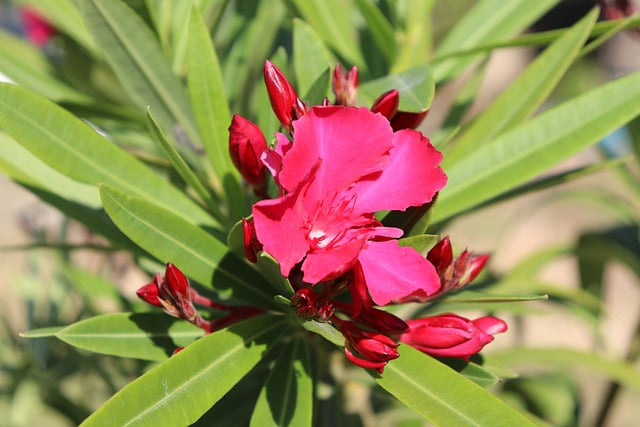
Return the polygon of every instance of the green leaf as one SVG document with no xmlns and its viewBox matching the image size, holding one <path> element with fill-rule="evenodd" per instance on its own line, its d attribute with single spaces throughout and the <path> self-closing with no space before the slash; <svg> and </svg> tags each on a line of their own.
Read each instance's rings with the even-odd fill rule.
<svg viewBox="0 0 640 427">
<path fill-rule="evenodd" d="M 231 118 L 218 59 L 208 31 L 195 7 L 191 13 L 189 25 L 190 31 L 188 49 L 188 85 L 191 102 L 204 147 L 211 165 L 218 180 L 218 191 L 224 189 L 224 193 L 229 199 L 233 217 L 238 217 L 246 213 L 246 203 L 243 190 L 240 184 L 240 176 L 233 165 L 229 154 L 228 143 L 229 136 L 228 129 L 231 123 Z"/>
<path fill-rule="evenodd" d="M 307 94 L 313 86 L 317 79 L 321 77 L 327 68 L 331 69 L 335 61 L 322 40 L 316 33 L 312 27 L 298 18 L 294 18 L 293 23 L 293 66 L 295 73 L 297 85 L 296 89 L 299 94 Z M 327 96 L 328 87 L 325 87 L 325 92 L 322 97 Z"/>
<path fill-rule="evenodd" d="M 313 320 L 302 321 L 302 326 L 307 330 L 321 336 L 327 340 L 335 345 L 340 347 L 344 346 L 344 342 L 345 340 L 343 335 L 329 323 L 320 322 Z"/>
<path fill-rule="evenodd" d="M 172 262 L 189 277 L 205 285 L 212 285 L 215 290 L 243 301 L 256 302 L 260 305 L 268 307 L 275 304 L 271 296 L 265 292 L 269 285 L 258 273 L 228 250 L 227 246 L 203 230 L 193 225 L 162 207 L 135 196 L 129 196 L 113 188 L 102 185 L 100 192 L 105 209 L 113 221 L 124 233 L 141 247 L 163 262 Z"/>
<path fill-rule="evenodd" d="M 371 32 L 372 38 L 382 53 L 389 64 L 393 62 L 397 49 L 394 30 L 390 23 L 384 15 L 372 0 L 355 0 L 356 4 L 367 24 L 366 29 Z"/>
<path fill-rule="evenodd" d="M 53 24 L 55 28 L 67 34 L 77 42 L 95 55 L 98 51 L 95 43 L 83 21 L 78 9 L 73 0 L 18 0 L 18 3 L 33 6 L 45 16 L 47 20 Z"/>
<path fill-rule="evenodd" d="M 359 49 L 353 25 L 349 22 L 350 10 L 350 2 L 343 0 L 292 0 L 292 2 L 302 16 L 314 29 L 318 35 L 339 54 L 352 64 L 357 66 L 363 70 L 366 68 L 364 59 Z"/>
<path fill-rule="evenodd" d="M 47 327 L 35 329 L 25 332 L 19 333 L 19 336 L 25 338 L 42 338 L 53 337 L 57 333 L 65 328 L 65 326 L 50 326 L 52 327 Z"/>
<path fill-rule="evenodd" d="M 499 0 L 484 0 L 475 2 L 473 6 L 455 25 L 446 35 L 438 47 L 436 55 L 440 56 L 454 51 L 471 48 L 475 46 L 500 40 L 511 36 L 524 29 L 534 22 L 558 2 L 558 0 L 541 0 L 532 2 L 528 0 L 513 0 L 506 2 Z M 434 64 L 433 74 L 438 83 L 448 80 L 456 75 L 478 59 L 478 55 L 469 55 L 464 57 L 449 58 Z"/>
<path fill-rule="evenodd" d="M 420 65 L 398 74 L 394 74 L 378 79 L 369 81 L 360 85 L 358 92 L 361 103 L 370 107 L 377 98 L 385 92 L 396 88 L 399 92 L 399 101 L 398 110 L 406 112 L 420 112 L 425 111 L 430 107 L 435 91 L 435 87 L 433 77 L 428 66 L 424 65 Z"/>
<path fill-rule="evenodd" d="M 568 369 L 583 368 L 589 372 L 602 375 L 630 389 L 640 390 L 640 373 L 632 364 L 619 360 L 612 359 L 588 352 L 559 348 L 513 348 L 496 352 L 487 357 L 487 360 L 511 366 L 531 365 L 564 370 Z"/>
<path fill-rule="evenodd" d="M 432 33 L 431 12 L 436 0 L 408 0 L 404 2 L 407 12 L 405 18 L 406 23 L 403 33 L 398 35 L 396 59 L 391 69 L 392 73 L 397 73 L 408 69 L 414 66 L 426 63 L 431 53 L 432 43 Z"/>
<path fill-rule="evenodd" d="M 523 295 L 501 295 L 470 290 L 465 290 L 463 291 L 457 292 L 443 299 L 442 302 L 473 303 L 481 303 L 488 302 L 486 303 L 508 302 L 506 303 L 517 302 L 547 300 L 549 297 L 545 294 Z"/>
<path fill-rule="evenodd" d="M 307 341 L 303 339 L 296 339 L 277 360 L 261 392 L 254 410 L 250 425 L 258 427 L 267 426 L 311 426 L 313 419 L 313 383 L 311 375 L 309 347 Z"/>
<path fill-rule="evenodd" d="M 594 9 L 588 14 L 569 31 L 551 45 L 529 65 L 525 71 L 504 92 L 465 129 L 443 161 L 443 168 L 454 164 L 497 135 L 519 123 L 535 111 L 547 97 L 574 61 L 591 31 L 598 16 L 598 10 Z"/>
<path fill-rule="evenodd" d="M 221 398 L 257 364 L 282 333 L 284 321 L 268 316 L 260 316 L 240 323 L 202 338 L 126 386 L 83 422 L 84 427 L 111 425 L 134 425 L 174 426 L 189 425 L 195 422 L 204 412 Z"/>
<path fill-rule="evenodd" d="M 403 345 L 399 347 L 400 357 L 387 365 L 383 374 L 376 378 L 378 384 L 420 415 L 435 425 L 444 426 L 527 426 L 534 425 L 512 408 L 492 394 L 435 359 L 407 346 Z"/>
<path fill-rule="evenodd" d="M 23 40 L 4 31 L 0 31 L 0 71 L 13 81 L 53 101 L 64 101 L 82 103 L 91 102 L 91 98 L 71 87 L 55 77 L 55 70 L 51 67 L 42 50 Z"/>
<path fill-rule="evenodd" d="M 399 247 L 408 246 L 413 248 L 423 255 L 427 255 L 425 254 L 433 247 L 438 240 L 438 235 L 430 234 L 424 234 L 420 235 L 416 235 L 402 238 L 398 240 Z"/>
<path fill-rule="evenodd" d="M 321 104 L 323 100 L 327 95 L 329 91 L 331 78 L 331 72 L 330 68 L 326 68 L 323 73 L 319 76 L 311 86 L 307 92 L 303 99 L 311 105 L 317 105 Z"/>
<path fill-rule="evenodd" d="M 147 124 L 150 132 L 156 141 L 165 151 L 173 167 L 183 180 L 187 184 L 192 188 L 203 202 L 208 206 L 211 211 L 215 212 L 217 209 L 207 189 L 174 147 L 168 140 L 155 118 L 151 110 L 147 108 Z"/>
<path fill-rule="evenodd" d="M 154 200 L 164 205 L 170 210 L 196 223 L 212 226 L 218 225 L 206 212 L 181 192 L 134 158 L 100 135 L 86 124 L 60 107 L 15 85 L 3 83 L 0 87 L 0 127 L 24 147 L 49 166 L 76 181 L 92 185 L 104 183 L 116 186 L 136 195 Z"/>
<path fill-rule="evenodd" d="M 470 361 L 466 361 L 458 358 L 444 358 L 440 361 L 445 364 L 468 379 L 485 388 L 490 387 L 498 383 L 499 378 L 495 375 L 487 370 L 482 366 Z"/>
<path fill-rule="evenodd" d="M 141 18 L 137 15 L 121 0 L 84 0 L 78 2 L 86 24 L 109 64 L 132 100 L 142 109 L 151 108 L 157 116 L 163 130 L 169 134 L 175 134 L 176 125 L 180 125 L 190 139 L 196 144 L 199 140 L 189 103 L 181 83 L 173 73 L 154 35 Z"/>
<path fill-rule="evenodd" d="M 203 331 L 190 323 L 173 318 L 163 313 L 118 313 L 97 316 L 77 322 L 55 333 L 56 337 L 70 345 L 92 352 L 122 357 L 159 361 L 167 359 L 177 347 L 189 345 L 195 340 L 203 336 Z"/>
<path fill-rule="evenodd" d="M 479 204 L 530 179 L 599 140 L 640 113 L 640 103 L 634 102 L 640 95 L 640 73 L 635 73 L 609 83 L 546 111 L 533 119 L 515 128 L 477 149 L 473 156 L 465 158 L 447 170 L 448 184 L 441 193 L 433 214 L 433 221 L 440 221 Z"/>
</svg>

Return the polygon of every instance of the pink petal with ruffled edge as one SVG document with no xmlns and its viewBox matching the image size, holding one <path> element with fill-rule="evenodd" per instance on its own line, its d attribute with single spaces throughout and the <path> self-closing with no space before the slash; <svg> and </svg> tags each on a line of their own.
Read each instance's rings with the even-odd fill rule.
<svg viewBox="0 0 640 427">
<path fill-rule="evenodd" d="M 393 133 L 387 120 L 365 108 L 328 106 L 330 107 L 314 107 L 301 118 L 294 122 L 294 145 L 284 157 L 280 180 L 283 187 L 289 191 L 297 186 L 305 177 L 318 158 L 323 161 L 317 173 L 314 191 L 320 196 L 345 190 L 350 185 L 365 176 L 380 172 L 388 161 L 388 153 L 393 147 Z"/>
<path fill-rule="evenodd" d="M 415 249 L 408 247 L 399 247 L 397 241 L 391 240 L 381 242 L 369 241 L 358 257 L 362 267 L 370 295 L 375 303 L 382 306 L 392 302 L 399 302 L 405 300 L 423 299 L 437 292 L 440 287 L 440 281 L 433 265 L 419 254 Z"/>
<path fill-rule="evenodd" d="M 353 192 L 357 195 L 354 213 L 367 213 L 382 210 L 403 210 L 411 206 L 419 206 L 432 200 L 433 196 L 446 185 L 447 177 L 439 166 L 442 156 L 421 133 L 413 130 L 403 130 L 395 133 L 394 138 L 395 147 L 390 151 L 390 161 L 378 178 L 372 181 L 362 181 L 354 187 Z"/>
<path fill-rule="evenodd" d="M 366 240 L 361 238 L 352 240 L 345 244 L 340 246 L 331 248 L 327 250 L 319 249 L 309 252 L 302 266 L 302 270 L 304 274 L 303 280 L 308 283 L 314 284 L 324 280 L 329 280 L 334 279 L 345 273 L 355 263 L 360 252 Z"/>
<path fill-rule="evenodd" d="M 303 259 L 309 248 L 306 212 L 302 211 L 299 201 L 313 181 L 313 175 L 317 170 L 319 162 L 315 164 L 304 182 L 296 188 L 296 190 L 276 199 L 267 199 L 254 204 L 252 211 L 257 238 L 263 245 L 263 249 L 275 258 L 279 262 L 282 275 L 286 277 L 297 263 Z"/>
</svg>

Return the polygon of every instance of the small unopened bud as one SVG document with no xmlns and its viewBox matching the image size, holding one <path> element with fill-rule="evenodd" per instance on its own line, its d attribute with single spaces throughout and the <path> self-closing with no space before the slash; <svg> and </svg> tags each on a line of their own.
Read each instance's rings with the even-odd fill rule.
<svg viewBox="0 0 640 427">
<path fill-rule="evenodd" d="M 144 301 L 151 305 L 162 307 L 162 305 L 159 299 L 158 281 L 162 279 L 161 275 L 156 275 L 153 282 L 146 285 L 140 288 L 136 292 L 137 296 Z M 160 276 L 159 278 L 156 276 Z"/>
<path fill-rule="evenodd" d="M 383 334 L 366 331 L 359 328 L 353 322 L 334 320 L 338 325 L 340 331 L 345 338 L 345 354 L 350 361 L 359 366 L 369 369 L 376 369 L 381 373 L 388 361 L 398 358 L 399 354 L 397 350 L 398 345 L 394 340 Z M 354 353 L 359 355 L 358 357 Z"/>
<path fill-rule="evenodd" d="M 402 319 L 390 313 L 383 310 L 373 308 L 369 308 L 360 312 L 358 316 L 354 318 L 355 321 L 364 325 L 369 328 L 379 332 L 393 334 L 405 332 L 409 327 Z"/>
<path fill-rule="evenodd" d="M 31 43 L 40 48 L 44 47 L 51 38 L 57 34 L 56 28 L 47 20 L 43 17 L 37 9 L 30 7 L 21 7 L 20 12 L 21 18 L 24 28 L 27 37 Z"/>
<path fill-rule="evenodd" d="M 254 219 L 250 219 L 242 218 L 243 233 L 244 239 L 244 249 L 245 255 L 248 260 L 253 263 L 257 263 L 257 253 L 262 250 L 262 244 L 258 241 L 253 220 Z"/>
<path fill-rule="evenodd" d="M 261 157 L 267 149 L 267 143 L 260 129 L 251 121 L 235 113 L 229 128 L 229 151 L 232 161 L 246 182 L 252 186 L 258 192 L 262 192 L 266 184 L 266 169 L 261 159 Z"/>
<path fill-rule="evenodd" d="M 456 357 L 467 359 L 478 352 L 487 344 L 494 340 L 493 335 L 507 330 L 507 324 L 500 319 L 488 316 L 473 321 L 451 313 L 419 319 L 406 321 L 411 329 L 400 337 L 400 341 L 413 347 L 427 354 L 444 357 Z"/>
<path fill-rule="evenodd" d="M 290 131 L 292 130 L 292 123 L 295 114 L 300 116 L 304 114 L 304 109 L 298 100 L 298 97 L 294 89 L 282 72 L 276 65 L 267 60 L 264 67 L 264 77 L 267 90 L 273 110 L 278 119 L 285 128 Z"/>
<path fill-rule="evenodd" d="M 449 267 L 453 260 L 453 252 L 451 244 L 448 236 L 446 236 L 437 243 L 428 253 L 427 258 L 434 266 L 439 275 L 441 274 Z"/>
<path fill-rule="evenodd" d="M 339 105 L 348 106 L 355 105 L 357 98 L 357 91 L 359 80 L 357 67 L 353 66 L 349 71 L 345 73 L 342 67 L 337 63 L 332 76 L 332 88 L 336 98 L 335 104 Z"/>
<path fill-rule="evenodd" d="M 396 114 L 399 102 L 399 93 L 397 89 L 393 89 L 384 93 L 378 97 L 371 108 L 374 113 L 379 113 L 391 121 Z"/>
</svg>

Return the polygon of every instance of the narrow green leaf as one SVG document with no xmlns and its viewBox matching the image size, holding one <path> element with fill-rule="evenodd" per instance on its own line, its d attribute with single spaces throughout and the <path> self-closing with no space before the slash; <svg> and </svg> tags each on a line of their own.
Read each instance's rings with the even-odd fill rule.
<svg viewBox="0 0 640 427">
<path fill-rule="evenodd" d="M 402 238 L 398 240 L 399 246 L 407 246 L 411 247 L 415 249 L 419 252 L 424 255 L 433 247 L 438 240 L 438 235 L 430 234 L 424 234 L 420 235 L 416 235 Z"/>
<path fill-rule="evenodd" d="M 473 303 L 484 302 L 495 303 L 508 302 L 506 303 L 517 302 L 547 300 L 549 297 L 545 294 L 523 295 L 501 295 L 470 290 L 466 290 L 457 292 L 443 299 L 442 302 Z"/>
<path fill-rule="evenodd" d="M 150 106 L 156 115 L 165 132 L 172 134 L 176 131 L 176 125 L 180 125 L 192 142 L 198 143 L 199 139 L 188 100 L 181 83 L 173 73 L 169 64 L 166 60 L 154 35 L 141 18 L 137 15 L 121 0 L 83 0 L 78 3 L 86 24 L 105 57 L 130 97 L 140 108 L 145 109 Z"/>
<path fill-rule="evenodd" d="M 295 339 L 291 345 L 286 348 L 286 352 L 277 360 L 261 392 L 252 416 L 250 425 L 255 427 L 272 426 L 312 426 L 313 416 L 313 382 L 311 377 L 309 348 L 306 339 Z"/>
<path fill-rule="evenodd" d="M 302 326 L 307 330 L 321 336 L 327 340 L 335 345 L 340 347 L 344 346 L 344 337 L 338 330 L 334 328 L 331 324 L 322 322 L 318 322 L 314 320 L 308 320 L 302 322 Z"/>
<path fill-rule="evenodd" d="M 470 361 L 466 361 L 458 358 L 445 358 L 440 360 L 445 364 L 459 373 L 468 379 L 481 386 L 487 388 L 497 384 L 499 378 L 488 370 L 484 369 L 484 367 Z"/>
<path fill-rule="evenodd" d="M 84 427 L 120 425 L 179 426 L 192 424 L 209 408 L 221 398 L 257 364 L 282 333 L 283 321 L 267 316 L 261 316 L 237 324 L 227 329 L 219 331 L 198 340 L 166 361 L 129 384 L 114 396 L 82 423 Z"/>
<path fill-rule="evenodd" d="M 0 132 L 0 167 L 14 180 L 52 192 L 70 201 L 79 203 L 91 208 L 97 208 L 101 206 L 98 192 L 95 187 L 75 181 L 71 179 L 52 168 L 35 156 L 29 151 L 6 134 Z"/>
<path fill-rule="evenodd" d="M 404 2 L 407 13 L 405 17 L 405 24 L 403 33 L 398 35 L 396 59 L 391 68 L 392 73 L 396 73 L 404 71 L 414 66 L 426 63 L 431 53 L 432 43 L 432 33 L 431 12 L 436 0 L 407 0 Z"/>
<path fill-rule="evenodd" d="M 521 31 L 534 22 L 558 2 L 558 0 L 541 0 L 532 2 L 528 0 L 513 0 L 506 2 L 499 0 L 483 0 L 475 2 L 473 6 L 456 24 L 447 34 L 439 45 L 435 55 L 443 55 L 458 50 L 466 49 L 507 38 Z M 453 77 L 478 59 L 478 55 L 468 55 L 463 57 L 449 58 L 434 64 L 433 72 L 436 82 L 440 83 Z"/>
<path fill-rule="evenodd" d="M 530 179 L 599 140 L 640 113 L 640 104 L 634 101 L 640 97 L 640 73 L 635 73 L 609 83 L 546 111 L 533 119 L 513 129 L 481 147 L 471 156 L 457 163 L 447 170 L 448 184 L 440 194 L 438 203 L 434 210 L 433 221 L 440 221 L 479 204 Z"/>
<path fill-rule="evenodd" d="M 41 12 L 46 18 L 50 22 L 59 30 L 69 35 L 77 42 L 95 55 L 98 51 L 95 43 L 88 30 L 76 5 L 73 0 L 16 0 L 21 4 L 31 5 Z"/>
<path fill-rule="evenodd" d="M 52 337 L 60 331 L 66 327 L 64 326 L 54 326 L 50 327 L 47 327 L 35 329 L 28 331 L 19 333 L 19 336 L 25 338 L 41 338 Z"/>
<path fill-rule="evenodd" d="M 425 65 L 420 65 L 405 71 L 398 74 L 394 74 L 378 79 L 369 81 L 360 85 L 358 92 L 360 100 L 364 105 L 371 106 L 378 97 L 385 92 L 392 89 L 397 89 L 399 92 L 399 103 L 398 110 L 406 112 L 421 112 L 426 110 L 430 107 L 435 91 L 435 86 L 433 78 L 429 68 Z"/>
<path fill-rule="evenodd" d="M 119 187 L 133 194 L 151 199 L 163 204 L 170 210 L 196 223 L 212 226 L 218 225 L 206 212 L 182 193 L 143 164 L 100 135 L 85 123 L 58 106 L 15 85 L 3 83 L 0 86 L 0 127 L 19 143 L 52 168 L 76 181 L 94 186 L 102 182 Z"/>
<path fill-rule="evenodd" d="M 374 41 L 390 65 L 393 62 L 397 49 L 394 30 L 390 23 L 384 15 L 372 0 L 355 0 L 356 4 L 367 24 L 366 29 L 371 32 Z"/>
<path fill-rule="evenodd" d="M 324 98 L 327 97 L 329 91 L 331 80 L 331 72 L 330 68 L 326 68 L 322 74 L 318 76 L 318 77 L 306 93 L 303 99 L 311 105 L 317 105 L 321 104 Z"/>
<path fill-rule="evenodd" d="M 383 374 L 376 378 L 377 383 L 406 405 L 435 425 L 442 426 L 532 426 L 532 423 L 515 410 L 492 394 L 435 359 L 407 346 L 403 345 L 399 347 L 400 357 L 387 365 Z"/>
<path fill-rule="evenodd" d="M 294 18 L 293 23 L 293 64 L 297 85 L 297 90 L 299 94 L 307 94 L 317 79 L 321 77 L 327 68 L 331 69 L 335 65 L 335 61 L 322 40 L 316 33 L 312 27 L 298 18 Z M 327 95 L 327 87 L 322 97 Z"/>
<path fill-rule="evenodd" d="M 177 266 L 189 277 L 205 285 L 212 285 L 215 290 L 241 300 L 268 307 L 275 304 L 270 295 L 266 293 L 268 285 L 258 273 L 228 250 L 227 246 L 203 230 L 193 225 L 162 207 L 135 196 L 129 196 L 113 188 L 102 185 L 100 191 L 103 203 L 108 214 L 124 233 L 141 247 L 163 262 L 172 262 Z"/>
<path fill-rule="evenodd" d="M 218 191 L 223 191 L 230 203 L 233 218 L 246 214 L 246 203 L 243 190 L 240 184 L 240 176 L 231 162 L 228 146 L 228 128 L 232 122 L 218 59 L 208 31 L 197 10 L 193 8 L 191 14 L 189 25 L 188 62 L 188 72 L 187 76 L 189 93 L 195 117 L 209 161 L 213 168 L 214 175 L 218 181 Z"/>
<path fill-rule="evenodd" d="M 487 52 L 496 49 L 508 47 L 529 46 L 541 46 L 548 45 L 564 35 L 566 32 L 571 30 L 571 28 L 560 29 L 523 35 L 511 39 L 478 45 L 471 48 L 456 50 L 446 53 L 437 55 L 430 60 L 432 64 L 438 62 L 454 57 L 465 56 L 476 53 Z M 612 20 L 599 22 L 594 25 L 590 37 L 596 37 L 604 35 L 617 28 L 624 22 L 624 29 L 640 28 L 640 18 L 631 15 L 630 17 L 618 20 Z"/>
<path fill-rule="evenodd" d="M 47 60 L 42 50 L 27 42 L 4 31 L 0 31 L 0 71 L 13 81 L 53 101 L 64 101 L 82 103 L 87 103 L 92 101 L 90 97 L 76 90 L 55 77 L 55 72 Z"/>
<path fill-rule="evenodd" d="M 350 10 L 350 1 L 340 0 L 292 0 L 292 2 L 302 16 L 326 42 L 329 45 L 337 52 L 348 61 L 364 70 L 366 68 L 364 59 L 359 49 L 353 25 L 349 22 Z"/>
<path fill-rule="evenodd" d="M 203 202 L 214 212 L 216 208 L 208 191 L 204 185 L 169 141 L 156 120 L 151 110 L 147 108 L 147 125 L 153 137 L 165 151 L 174 168 L 184 181 L 187 184 L 192 188 Z"/>
<path fill-rule="evenodd" d="M 588 14 L 569 31 L 551 45 L 539 56 L 527 68 L 503 93 L 466 128 L 449 151 L 443 162 L 443 168 L 454 164 L 497 135 L 519 123 L 535 111 L 547 97 L 574 61 L 590 33 L 598 15 L 598 10 L 594 9 Z"/>
<path fill-rule="evenodd" d="M 190 323 L 173 318 L 163 313 L 118 313 L 97 316 L 77 322 L 55 333 L 56 337 L 70 345 L 92 352 L 122 357 L 159 361 L 167 359 L 177 347 L 189 345 L 195 340 L 203 336 L 203 331 Z"/>
<path fill-rule="evenodd" d="M 527 365 L 542 366 L 546 368 L 567 369 L 583 368 L 592 373 L 597 373 L 615 381 L 626 387 L 635 390 L 640 390 L 640 373 L 632 364 L 619 360 L 612 359 L 589 352 L 585 352 L 561 348 L 513 348 L 493 353 L 486 359 L 510 366 L 518 366 Z"/>
</svg>

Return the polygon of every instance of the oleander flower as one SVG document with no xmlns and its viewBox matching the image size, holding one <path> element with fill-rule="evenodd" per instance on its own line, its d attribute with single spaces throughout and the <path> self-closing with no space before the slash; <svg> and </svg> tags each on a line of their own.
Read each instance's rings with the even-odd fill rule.
<svg viewBox="0 0 640 427">
<path fill-rule="evenodd" d="M 439 290 L 440 281 L 433 265 L 412 248 L 399 246 L 395 239 L 401 237 L 403 230 L 383 226 L 373 215 L 379 210 L 400 210 L 428 203 L 446 183 L 446 176 L 439 166 L 442 156 L 421 133 L 413 130 L 402 130 L 394 133 L 387 119 L 366 108 L 335 106 L 315 106 L 293 123 L 293 142 L 289 143 L 284 134 L 277 135 L 278 147 L 262 157 L 276 178 L 284 195 L 278 198 L 257 202 L 252 209 L 257 237 L 264 249 L 280 263 L 281 272 L 285 277 L 300 263 L 305 283 L 313 284 L 338 278 L 358 263 L 362 269 L 369 292 L 374 303 L 380 305 L 396 302 L 425 299 Z"/>
</svg>

